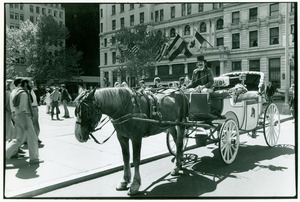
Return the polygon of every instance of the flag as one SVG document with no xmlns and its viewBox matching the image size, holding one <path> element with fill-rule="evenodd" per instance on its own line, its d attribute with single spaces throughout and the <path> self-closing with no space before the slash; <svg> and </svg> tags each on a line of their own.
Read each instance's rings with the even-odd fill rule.
<svg viewBox="0 0 300 202">
<path fill-rule="evenodd" d="M 206 41 L 197 31 L 196 32 L 192 39 L 188 44 L 186 47 L 184 54 L 187 58 L 191 57 L 193 55 L 200 49 L 202 44 L 203 44 L 204 41 Z"/>
<path fill-rule="evenodd" d="M 164 45 L 163 43 L 163 46 L 157 51 L 155 59 L 157 62 L 161 61 L 161 60 L 166 54 L 167 50 L 169 46 L 166 42 Z"/>
<path fill-rule="evenodd" d="M 167 50 L 168 52 L 168 57 L 170 61 L 172 61 L 182 52 L 186 45 L 186 42 L 182 39 L 184 38 L 180 37 L 177 33 L 177 35 L 171 44 L 168 48 Z"/>
<path fill-rule="evenodd" d="M 140 48 L 136 45 L 133 46 L 133 47 L 128 50 L 128 48 L 125 53 L 125 54 L 128 58 L 135 57 L 137 52 L 138 52 Z"/>
</svg>

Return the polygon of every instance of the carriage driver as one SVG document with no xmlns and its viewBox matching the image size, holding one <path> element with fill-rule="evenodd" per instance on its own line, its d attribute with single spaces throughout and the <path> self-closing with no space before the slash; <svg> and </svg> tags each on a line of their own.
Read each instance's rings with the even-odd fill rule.
<svg viewBox="0 0 300 202">
<path fill-rule="evenodd" d="M 197 59 L 197 64 L 196 62 L 197 67 L 193 72 L 192 76 L 192 80 L 190 84 L 187 85 L 187 88 L 196 88 L 197 91 L 203 93 L 211 94 L 213 91 L 214 78 L 212 70 L 208 67 L 206 65 L 206 61 L 203 56 L 198 56 Z"/>
</svg>

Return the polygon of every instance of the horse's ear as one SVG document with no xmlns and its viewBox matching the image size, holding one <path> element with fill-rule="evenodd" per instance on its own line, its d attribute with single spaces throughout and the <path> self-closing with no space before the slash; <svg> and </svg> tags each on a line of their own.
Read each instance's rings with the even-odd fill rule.
<svg viewBox="0 0 300 202">
<path fill-rule="evenodd" d="M 96 89 L 95 87 L 89 94 L 87 98 L 88 99 L 94 99 L 94 96 Z"/>
</svg>

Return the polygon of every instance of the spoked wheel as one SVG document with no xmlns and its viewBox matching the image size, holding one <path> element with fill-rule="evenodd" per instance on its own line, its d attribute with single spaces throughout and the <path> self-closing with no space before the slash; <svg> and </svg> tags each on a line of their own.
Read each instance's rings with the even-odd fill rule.
<svg viewBox="0 0 300 202">
<path fill-rule="evenodd" d="M 173 138 L 171 134 L 168 131 L 166 137 L 167 147 L 169 151 L 172 155 L 176 156 L 176 151 L 177 151 L 176 147 L 176 143 Z M 185 129 L 184 133 L 183 142 L 183 148 L 182 152 L 183 151 L 185 150 L 187 146 L 188 140 L 187 133 L 188 135 L 188 129 Z"/>
<path fill-rule="evenodd" d="M 263 127 L 264 137 L 266 142 L 269 147 L 274 147 L 277 143 L 279 138 L 280 132 L 280 116 L 278 108 L 274 103 L 271 103 L 266 109 L 264 115 L 264 123 Z"/>
<path fill-rule="evenodd" d="M 222 161 L 226 164 L 231 164 L 235 159 L 238 152 L 239 144 L 240 144 L 239 135 L 239 131 L 237 123 L 232 119 L 227 119 L 222 125 L 220 130 L 219 137 L 219 150 L 221 155 Z"/>
</svg>

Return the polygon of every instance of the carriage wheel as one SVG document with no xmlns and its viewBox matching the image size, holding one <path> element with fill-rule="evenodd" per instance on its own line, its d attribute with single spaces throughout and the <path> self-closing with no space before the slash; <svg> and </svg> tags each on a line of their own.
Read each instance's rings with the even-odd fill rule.
<svg viewBox="0 0 300 202">
<path fill-rule="evenodd" d="M 269 147 L 274 147 L 277 143 L 279 138 L 280 130 L 280 117 L 278 107 L 273 103 L 271 103 L 266 109 L 264 115 L 264 123 L 263 127 L 264 137 L 266 142 Z"/>
<path fill-rule="evenodd" d="M 238 152 L 239 144 L 240 143 L 239 136 L 239 131 L 237 123 L 232 119 L 227 119 L 222 125 L 220 130 L 219 137 L 219 150 L 221 155 L 222 161 L 226 164 L 231 164 L 235 159 Z"/>
<path fill-rule="evenodd" d="M 176 147 L 176 143 L 173 138 L 171 134 L 168 131 L 166 137 L 168 151 L 173 155 L 176 156 L 176 151 L 177 151 Z M 188 133 L 188 129 L 185 129 L 184 133 L 183 142 L 183 150 L 181 151 L 185 151 L 186 147 L 187 147 L 188 139 L 187 135 Z"/>
</svg>

